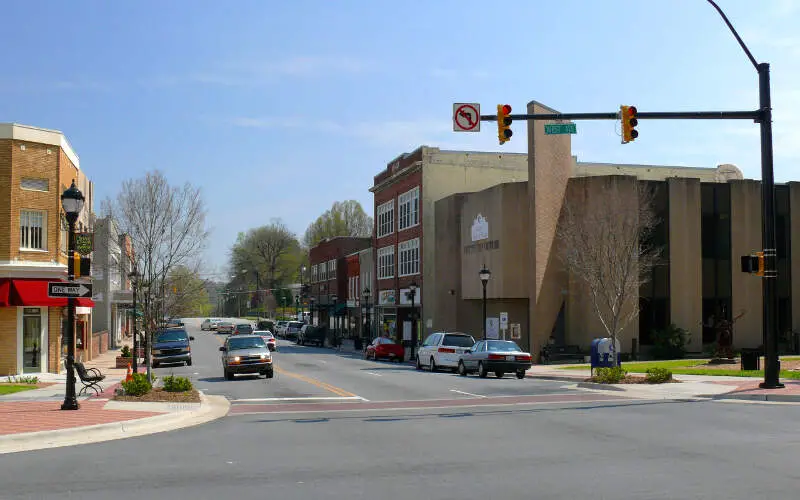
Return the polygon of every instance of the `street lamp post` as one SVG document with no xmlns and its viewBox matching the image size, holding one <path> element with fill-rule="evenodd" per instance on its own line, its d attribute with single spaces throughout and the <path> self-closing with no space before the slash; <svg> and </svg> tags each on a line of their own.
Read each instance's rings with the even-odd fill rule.
<svg viewBox="0 0 800 500">
<path fill-rule="evenodd" d="M 409 290 L 408 295 L 411 302 L 411 335 L 412 339 L 411 343 L 410 360 L 412 361 L 416 359 L 416 346 L 417 342 L 416 327 L 416 321 L 415 298 L 418 285 L 414 280 L 409 285 Z"/>
<path fill-rule="evenodd" d="M 315 309 L 314 305 L 316 300 L 315 297 L 309 297 L 310 309 L 310 316 L 309 320 L 311 325 L 314 325 L 314 313 Z"/>
<path fill-rule="evenodd" d="M 761 156 L 762 180 L 762 248 L 765 259 L 764 275 L 762 279 L 763 315 L 763 340 L 765 348 L 765 360 L 764 381 L 759 387 L 767 389 L 781 388 L 785 387 L 779 380 L 780 365 L 777 350 L 777 315 L 778 303 L 777 292 L 776 223 L 775 216 L 772 123 L 769 63 L 758 63 L 720 7 L 712 0 L 707 0 L 718 12 L 757 71 L 759 78 L 759 112 Z"/>
<path fill-rule="evenodd" d="M 338 297 L 337 293 L 330 296 L 330 300 L 334 307 L 328 309 L 332 311 L 334 322 L 333 327 L 334 333 L 334 337 L 336 345 L 338 346 L 338 319 L 336 315 L 336 308 Z"/>
<path fill-rule="evenodd" d="M 139 274 L 135 268 L 127 275 L 131 281 L 133 296 L 133 343 L 132 366 L 132 371 L 136 374 L 138 371 L 138 345 L 137 338 L 138 334 L 137 329 L 137 298 L 138 280 Z"/>
<path fill-rule="evenodd" d="M 365 287 L 362 293 L 364 298 L 366 319 L 366 342 L 369 342 L 371 339 L 371 333 L 370 302 L 370 298 L 371 292 L 369 287 Z"/>
<path fill-rule="evenodd" d="M 483 335 L 483 340 L 486 340 L 487 336 L 487 328 L 486 324 L 487 316 L 487 284 L 491 276 L 491 272 L 484 266 L 479 272 L 479 277 L 482 283 L 482 307 L 483 329 L 482 327 Z"/>
<path fill-rule="evenodd" d="M 76 382 L 74 365 L 75 347 L 75 299 L 69 296 L 68 300 L 67 341 L 67 358 L 66 362 L 67 374 L 65 398 L 60 410 L 79 410 L 75 389 Z M 71 186 L 61 194 L 61 202 L 68 224 L 68 257 L 72 262 L 75 249 L 75 224 L 84 205 L 85 198 L 81 191 L 77 188 L 73 179 Z M 70 273 L 68 277 L 69 282 L 74 280 L 74 274 Z"/>
</svg>

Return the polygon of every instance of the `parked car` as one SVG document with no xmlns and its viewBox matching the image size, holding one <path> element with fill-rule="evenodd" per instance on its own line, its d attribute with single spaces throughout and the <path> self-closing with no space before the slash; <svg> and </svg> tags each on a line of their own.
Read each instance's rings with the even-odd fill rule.
<svg viewBox="0 0 800 500">
<path fill-rule="evenodd" d="M 290 340 L 297 339 L 299 333 L 304 323 L 297 321 L 289 321 L 286 326 L 285 333 L 285 338 Z"/>
<path fill-rule="evenodd" d="M 297 336 L 297 344 L 302 345 L 314 344 L 322 347 L 328 334 L 328 328 L 324 326 L 318 326 L 303 324 Z"/>
<path fill-rule="evenodd" d="M 274 374 L 272 355 L 263 338 L 259 335 L 237 335 L 228 337 L 225 341 L 224 345 L 219 348 L 222 353 L 223 374 L 226 380 L 233 380 L 236 374 L 258 374 L 263 375 L 267 378 L 272 378 Z"/>
<path fill-rule="evenodd" d="M 201 330 L 206 331 L 216 330 L 217 329 L 219 320 L 218 319 L 210 318 L 206 318 L 201 324 Z"/>
<path fill-rule="evenodd" d="M 190 342 L 195 338 L 188 335 L 185 329 L 181 328 L 169 328 L 171 329 L 159 330 L 156 335 L 151 350 L 151 360 L 153 368 L 157 368 L 161 363 L 184 363 L 188 366 L 192 365 L 191 349 Z"/>
<path fill-rule="evenodd" d="M 270 351 L 277 351 L 277 342 L 275 337 L 270 331 L 266 330 L 257 330 L 252 333 L 255 335 L 260 335 L 264 340 L 268 347 Z"/>
<path fill-rule="evenodd" d="M 475 344 L 475 339 L 469 334 L 457 332 L 438 332 L 430 334 L 418 349 L 416 363 L 416 369 L 421 370 L 423 365 L 427 365 L 431 371 L 436 371 L 439 367 L 444 367 L 453 369 L 457 368 L 461 355 Z"/>
<path fill-rule="evenodd" d="M 232 322 L 223 321 L 219 323 L 218 322 L 217 333 L 224 334 L 232 334 L 233 331 L 235 326 Z"/>
<path fill-rule="evenodd" d="M 381 358 L 386 358 L 390 360 L 396 360 L 401 363 L 404 359 L 405 353 L 403 346 L 397 343 L 392 339 L 385 337 L 379 337 L 374 339 L 364 352 L 365 359 L 372 359 L 377 360 Z"/>
<path fill-rule="evenodd" d="M 463 376 L 475 372 L 484 379 L 489 372 L 493 372 L 497 378 L 502 378 L 505 373 L 512 372 L 516 374 L 517 378 L 523 379 L 527 370 L 532 366 L 532 358 L 530 353 L 523 351 L 514 341 L 500 340 L 483 340 L 478 342 L 462 355 L 458 365 L 458 373 Z"/>
<path fill-rule="evenodd" d="M 252 325 L 248 323 L 239 323 L 235 325 L 235 326 L 231 334 L 234 335 L 248 335 L 253 333 L 254 329 Z"/>
</svg>

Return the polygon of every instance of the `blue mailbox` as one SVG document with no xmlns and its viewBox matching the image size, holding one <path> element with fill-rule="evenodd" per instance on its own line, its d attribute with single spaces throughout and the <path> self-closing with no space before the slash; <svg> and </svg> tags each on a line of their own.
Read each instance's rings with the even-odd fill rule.
<svg viewBox="0 0 800 500">
<path fill-rule="evenodd" d="M 611 338 L 595 338 L 591 344 L 591 368 L 611 367 L 615 366 L 612 360 L 612 343 Z M 621 366 L 620 343 L 617 338 L 613 351 L 616 353 L 616 366 Z"/>
</svg>

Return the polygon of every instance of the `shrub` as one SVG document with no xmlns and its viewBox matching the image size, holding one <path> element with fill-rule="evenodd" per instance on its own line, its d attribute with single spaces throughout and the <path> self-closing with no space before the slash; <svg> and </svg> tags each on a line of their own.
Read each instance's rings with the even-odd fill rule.
<svg viewBox="0 0 800 500">
<path fill-rule="evenodd" d="M 152 389 L 152 384 L 148 380 L 146 374 L 140 373 L 134 373 L 131 381 L 124 381 L 121 383 L 126 395 L 139 396 L 146 394 Z"/>
<path fill-rule="evenodd" d="M 163 389 L 168 392 L 186 392 L 192 390 L 192 384 L 190 380 L 186 377 L 175 377 L 174 375 L 170 375 L 164 378 L 163 383 Z"/>
<path fill-rule="evenodd" d="M 132 354 L 131 350 L 129 346 L 125 345 L 121 350 L 120 356 L 124 358 L 131 358 Z"/>
<path fill-rule="evenodd" d="M 627 371 L 620 367 L 612 367 L 608 368 L 598 368 L 595 373 L 593 380 L 598 383 L 609 384 L 619 383 L 627 375 Z"/>
<path fill-rule="evenodd" d="M 681 359 L 685 357 L 686 351 L 686 345 L 689 341 L 690 335 L 688 331 L 673 324 L 671 324 L 662 330 L 657 330 L 652 333 L 653 343 L 653 347 L 651 351 L 652 356 L 656 359 Z"/>
<path fill-rule="evenodd" d="M 671 381 L 673 375 L 671 371 L 667 369 L 663 368 L 659 368 L 651 368 L 647 370 L 645 379 L 647 383 L 654 384 L 658 384 L 667 382 Z"/>
<path fill-rule="evenodd" d="M 11 383 L 26 384 L 35 385 L 39 383 L 38 377 L 34 376 L 9 376 L 7 381 Z"/>
</svg>

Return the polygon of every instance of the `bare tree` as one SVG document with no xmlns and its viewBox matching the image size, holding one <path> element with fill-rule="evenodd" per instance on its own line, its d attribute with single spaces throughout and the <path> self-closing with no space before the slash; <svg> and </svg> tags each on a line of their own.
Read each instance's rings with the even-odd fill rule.
<svg viewBox="0 0 800 500">
<path fill-rule="evenodd" d="M 105 200 L 103 209 L 116 220 L 122 232 L 130 236 L 133 244 L 135 267 L 140 276 L 141 303 L 144 316 L 147 343 L 145 349 L 150 343 L 151 335 L 160 322 L 165 311 L 164 302 L 167 278 L 176 266 L 199 267 L 198 259 L 209 235 L 205 227 L 205 206 L 199 189 L 187 183 L 180 187 L 171 185 L 160 171 L 147 172 L 144 177 L 125 181 L 115 200 Z M 150 367 L 148 362 L 148 376 L 150 376 Z"/>
<path fill-rule="evenodd" d="M 650 236 L 658 223 L 653 206 L 654 193 L 635 180 L 611 177 L 604 179 L 604 186 L 597 186 L 594 182 L 582 184 L 579 180 L 568 192 L 568 199 L 564 207 L 557 231 L 561 259 L 568 271 L 586 285 L 594 310 L 612 342 L 612 346 L 616 346 L 617 339 L 624 329 L 639 313 L 638 297 L 641 285 L 649 281 L 652 269 L 658 261 L 662 250 L 650 244 Z M 589 185 L 594 192 L 590 194 Z"/>
<path fill-rule="evenodd" d="M 368 237 L 373 233 L 373 219 L 367 215 L 359 202 L 355 200 L 348 200 L 343 202 L 335 202 L 332 207 L 310 224 L 303 237 L 303 243 L 308 249 L 314 246 L 324 239 L 339 236 Z"/>
</svg>

